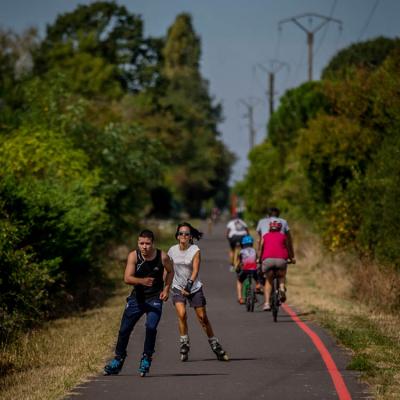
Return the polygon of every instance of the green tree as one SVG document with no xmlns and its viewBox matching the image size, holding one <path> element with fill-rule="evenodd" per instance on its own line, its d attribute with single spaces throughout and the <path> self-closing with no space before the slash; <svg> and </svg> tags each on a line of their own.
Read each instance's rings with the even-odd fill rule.
<svg viewBox="0 0 400 400">
<path fill-rule="evenodd" d="M 318 113 L 328 112 L 330 107 L 329 102 L 323 90 L 323 85 L 319 82 L 308 82 L 294 89 L 289 90 L 281 97 L 279 107 L 271 116 L 268 125 L 268 137 L 271 141 L 273 145 L 279 147 L 283 156 L 289 151 L 295 147 L 300 128 L 307 128 L 308 121 L 315 117 Z"/>
<path fill-rule="evenodd" d="M 400 43 L 400 39 L 394 39 L 382 37 L 378 37 L 364 42 L 356 43 L 340 51 L 335 55 L 324 69 L 322 73 L 322 79 L 340 79 L 345 77 L 350 71 L 358 68 L 362 68 L 368 70 L 374 70 L 382 64 L 386 58 Z"/>
<path fill-rule="evenodd" d="M 221 120 L 221 105 L 215 105 L 208 91 L 208 83 L 202 78 L 199 68 L 201 51 L 200 46 L 200 40 L 194 31 L 190 15 L 181 13 L 176 19 L 168 31 L 163 54 L 164 65 L 163 74 L 166 78 L 165 94 L 161 101 L 163 109 L 172 114 L 172 123 L 170 140 L 173 140 L 173 154 L 174 160 L 166 180 L 175 187 L 174 192 L 178 195 L 188 211 L 194 215 L 199 213 L 202 202 L 222 192 L 226 193 L 227 198 L 228 188 L 227 184 L 229 177 L 233 156 L 220 141 L 217 125 Z"/>
<path fill-rule="evenodd" d="M 72 142 L 62 134 L 53 131 L 22 128 L 7 136 L 0 146 L 0 257 L 3 261 L 0 273 L 0 318 L 3 329 L 0 334 L 4 335 L 17 328 L 39 321 L 43 316 L 52 311 L 66 298 L 67 293 L 76 294 L 77 283 L 87 289 L 97 281 L 100 271 L 94 262 L 96 258 L 95 251 L 107 228 L 108 219 L 105 213 L 105 200 L 96 194 L 100 183 L 98 171 L 88 171 L 88 161 L 86 155 L 81 151 L 74 149 Z M 82 279 L 90 269 L 94 275 L 92 280 Z"/>
<path fill-rule="evenodd" d="M 12 31 L 5 31 L 0 29 L 0 135 L 2 130 L 6 131 L 11 129 L 16 125 L 15 111 L 21 107 L 20 99 L 21 95 L 20 91 L 21 87 L 20 83 L 29 79 L 33 65 L 32 54 L 38 45 L 38 37 L 36 29 L 30 28 L 19 34 Z"/>
<path fill-rule="evenodd" d="M 35 55 L 35 70 L 42 74 L 54 68 L 60 69 L 65 72 L 71 80 L 72 85 L 74 79 L 95 87 L 103 88 L 108 85 L 112 87 L 111 94 L 115 94 L 117 82 L 121 89 L 136 91 L 154 83 L 157 62 L 158 58 L 157 41 L 153 39 L 147 40 L 143 38 L 143 23 L 140 16 L 129 13 L 126 7 L 118 5 L 114 2 L 100 1 L 87 5 L 80 5 L 74 11 L 58 16 L 54 24 L 48 26 L 46 36 Z M 79 85 L 81 90 L 85 90 L 83 85 Z M 96 73 L 105 68 L 100 75 Z M 84 65 L 80 65 L 82 61 L 86 61 Z M 98 81 L 92 84 L 92 80 Z"/>
<path fill-rule="evenodd" d="M 37 78 L 25 85 L 23 102 L 24 108 L 20 116 L 21 123 L 24 127 L 54 130 L 61 132 L 69 138 L 75 148 L 84 152 L 87 156 L 89 168 L 98 171 L 101 180 L 97 189 L 98 193 L 106 200 L 107 209 L 113 225 L 113 234 L 118 236 L 118 229 L 132 223 L 132 219 L 136 218 L 138 212 L 150 198 L 150 191 L 160 183 L 165 157 L 165 152 L 159 140 L 155 137 L 150 137 L 141 126 L 131 121 L 124 121 L 123 111 L 124 107 L 119 104 L 112 106 L 90 101 L 86 99 L 73 94 L 68 89 L 64 76 L 57 76 L 48 82 Z"/>
</svg>

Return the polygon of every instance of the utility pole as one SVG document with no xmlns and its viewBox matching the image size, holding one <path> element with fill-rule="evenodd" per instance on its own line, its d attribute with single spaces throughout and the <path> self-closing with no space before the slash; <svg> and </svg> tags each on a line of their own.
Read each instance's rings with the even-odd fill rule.
<svg viewBox="0 0 400 400">
<path fill-rule="evenodd" d="M 244 117 L 248 119 L 249 135 L 249 139 L 250 151 L 254 146 L 255 144 L 256 130 L 254 126 L 254 109 L 257 105 L 261 103 L 262 102 L 258 99 L 252 97 L 247 100 L 240 99 L 239 102 L 244 105 L 247 111 L 244 115 Z"/>
<path fill-rule="evenodd" d="M 289 70 L 289 66 L 287 63 L 276 60 L 270 60 L 269 64 L 269 68 L 261 64 L 257 64 L 259 68 L 268 73 L 268 87 L 267 94 L 269 98 L 269 115 L 271 116 L 274 111 L 274 103 L 275 89 L 275 74 L 278 73 L 285 65 Z"/>
<path fill-rule="evenodd" d="M 308 54 L 308 80 L 312 82 L 313 70 L 313 53 L 314 35 L 326 24 L 330 22 L 334 22 L 338 24 L 341 31 L 342 29 L 342 21 L 334 18 L 321 15 L 313 13 L 306 13 L 297 16 L 281 20 L 279 23 L 278 28 L 280 30 L 282 29 L 282 25 L 288 22 L 292 22 L 305 32 L 307 36 Z M 311 25 L 314 18 L 321 22 L 315 26 L 314 29 L 309 29 L 300 21 L 305 18 L 308 18 L 309 25 Z"/>
</svg>

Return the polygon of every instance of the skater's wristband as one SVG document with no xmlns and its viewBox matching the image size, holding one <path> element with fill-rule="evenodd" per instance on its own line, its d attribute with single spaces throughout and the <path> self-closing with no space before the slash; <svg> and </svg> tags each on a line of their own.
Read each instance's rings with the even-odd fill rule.
<svg viewBox="0 0 400 400">
<path fill-rule="evenodd" d="M 190 293 L 191 290 L 193 285 L 193 280 L 189 279 L 188 278 L 186 285 L 184 289 L 186 292 Z"/>
</svg>

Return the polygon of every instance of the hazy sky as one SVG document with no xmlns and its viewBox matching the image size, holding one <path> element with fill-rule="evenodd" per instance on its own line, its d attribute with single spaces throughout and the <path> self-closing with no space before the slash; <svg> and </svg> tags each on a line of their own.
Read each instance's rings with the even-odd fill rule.
<svg viewBox="0 0 400 400">
<path fill-rule="evenodd" d="M 261 142 L 265 138 L 268 115 L 268 104 L 266 96 L 267 74 L 260 68 L 253 68 L 260 63 L 268 67 L 269 60 L 277 58 L 289 64 L 290 69 L 282 69 L 276 76 L 276 100 L 289 88 L 295 87 L 307 79 L 307 57 L 306 34 L 293 23 L 284 24 L 279 34 L 278 21 L 305 13 L 316 13 L 343 21 L 343 32 L 339 31 L 337 24 L 328 24 L 316 34 L 314 50 L 314 80 L 319 78 L 321 70 L 338 50 L 352 43 L 381 35 L 389 37 L 400 36 L 400 0 L 140 0 L 118 0 L 117 4 L 123 4 L 132 12 L 142 15 L 145 26 L 145 34 L 151 36 L 164 35 L 178 13 L 185 12 L 192 14 L 195 29 L 202 41 L 202 73 L 209 80 L 211 94 L 223 104 L 225 120 L 220 127 L 223 140 L 240 159 L 234 167 L 232 181 L 240 179 L 246 171 L 249 146 L 248 126 L 244 116 L 245 110 L 238 100 L 260 99 L 255 109 L 256 143 Z M 73 10 L 77 4 L 88 4 L 92 1 L 64 0 L 0 0 L 0 24 L 2 28 L 9 28 L 19 31 L 34 25 L 44 34 L 46 24 L 54 21 L 57 14 Z M 304 19 L 303 24 L 316 27 L 317 21 Z"/>
</svg>

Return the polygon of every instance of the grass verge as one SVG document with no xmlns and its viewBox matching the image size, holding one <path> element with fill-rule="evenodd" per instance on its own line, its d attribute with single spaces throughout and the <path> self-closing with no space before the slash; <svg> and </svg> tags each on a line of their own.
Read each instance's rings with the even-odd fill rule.
<svg viewBox="0 0 400 400">
<path fill-rule="evenodd" d="M 298 264 L 290 267 L 288 277 L 289 301 L 298 307 L 312 319 L 326 328 L 337 338 L 338 342 L 350 350 L 352 354 L 352 359 L 347 368 L 359 371 L 362 380 L 370 385 L 371 395 L 378 400 L 400 399 L 400 317 L 378 307 L 371 302 L 360 301 L 355 298 L 360 297 L 354 291 L 357 286 L 355 268 L 360 268 L 359 261 L 348 255 L 342 255 L 334 257 L 323 252 L 321 244 L 312 235 L 307 235 L 299 229 L 296 233 L 297 242 L 301 247 L 297 246 Z"/>
</svg>

